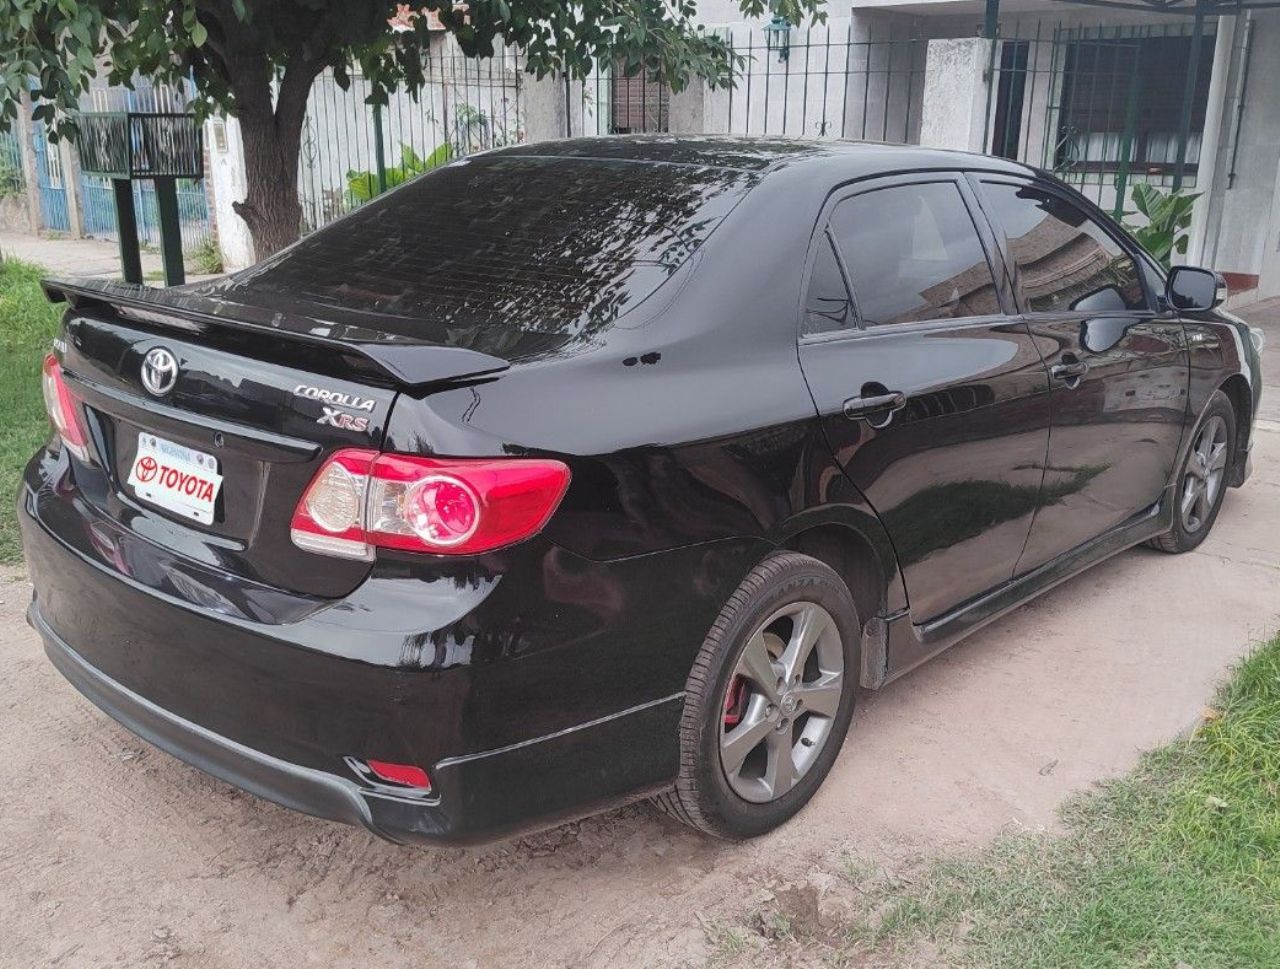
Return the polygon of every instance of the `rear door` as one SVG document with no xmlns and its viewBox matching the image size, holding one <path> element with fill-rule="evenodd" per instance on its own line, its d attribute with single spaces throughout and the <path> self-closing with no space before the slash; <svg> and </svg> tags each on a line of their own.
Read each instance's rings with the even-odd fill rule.
<svg viewBox="0 0 1280 969">
<path fill-rule="evenodd" d="M 1116 230 L 1065 193 L 1046 183 L 984 176 L 976 180 L 981 202 L 999 233 L 1023 315 L 1048 365 L 1051 385 L 1052 425 L 1042 501 L 1017 573 L 1025 573 L 1150 509 L 1160 498 L 1176 461 L 1187 413 L 1188 361 L 1182 325 L 1174 314 L 1159 312 L 1130 244 Z"/>
<path fill-rule="evenodd" d="M 830 444 L 840 464 L 882 517 L 900 560 L 915 622 L 928 621 L 1008 580 L 1026 540 L 1039 493 L 1048 432 L 1048 384 L 1045 368 L 1025 323 L 1013 316 L 1007 281 L 985 222 L 976 218 L 972 190 L 961 174 L 932 173 L 862 182 L 828 207 L 811 253 L 800 357 Z"/>
</svg>

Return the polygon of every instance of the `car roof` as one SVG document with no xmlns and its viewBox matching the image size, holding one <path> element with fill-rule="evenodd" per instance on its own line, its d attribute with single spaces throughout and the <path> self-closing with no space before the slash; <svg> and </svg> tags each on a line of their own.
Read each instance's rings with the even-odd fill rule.
<svg viewBox="0 0 1280 969">
<path fill-rule="evenodd" d="M 1035 169 L 1013 161 L 974 153 L 868 141 L 822 140 L 768 137 L 653 134 L 573 138 L 511 146 L 484 154 L 489 157 L 527 157 L 682 165 L 736 170 L 764 175 L 774 171 L 803 167 L 818 176 L 828 170 L 838 180 L 904 171 L 936 169 L 968 169 L 1036 175 Z"/>
</svg>

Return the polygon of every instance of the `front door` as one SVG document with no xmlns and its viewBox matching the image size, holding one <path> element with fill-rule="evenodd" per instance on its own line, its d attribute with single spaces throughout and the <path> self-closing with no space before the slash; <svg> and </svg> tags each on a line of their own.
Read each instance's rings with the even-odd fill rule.
<svg viewBox="0 0 1280 969">
<path fill-rule="evenodd" d="M 937 174 L 866 182 L 830 207 L 812 253 L 801 361 L 834 454 L 884 522 L 902 568 L 914 622 L 927 621 L 1009 580 L 1026 540 L 1038 498 L 1048 434 L 1048 382 L 1043 363 L 1025 323 L 1003 312 L 1011 305 L 1003 271 L 993 271 L 994 241 L 973 217 L 974 197 L 964 177 Z"/>
<path fill-rule="evenodd" d="M 1154 297 L 1134 255 L 1105 221 L 1050 186 L 1025 181 L 982 178 L 979 188 L 981 204 L 1004 234 L 1003 247 L 1024 316 L 1049 369 L 1052 392 L 1052 424 L 1041 501 L 1018 572 L 1023 574 L 1147 511 L 1159 501 L 1173 469 L 1187 417 L 1188 365 L 1182 325 L 1176 317 L 1156 311 Z"/>
</svg>

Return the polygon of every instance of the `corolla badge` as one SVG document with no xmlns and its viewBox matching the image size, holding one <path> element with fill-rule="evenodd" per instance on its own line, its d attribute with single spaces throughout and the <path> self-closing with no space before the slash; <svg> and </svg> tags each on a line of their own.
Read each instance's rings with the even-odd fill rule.
<svg viewBox="0 0 1280 969">
<path fill-rule="evenodd" d="M 178 362 L 172 352 L 162 347 L 155 347 L 146 354 L 141 369 L 141 378 L 144 388 L 155 397 L 164 396 L 175 386 L 179 371 Z"/>
<path fill-rule="evenodd" d="M 370 420 L 369 416 L 352 414 L 341 408 L 347 408 L 370 413 L 375 409 L 377 403 L 374 399 L 299 383 L 294 390 L 294 394 L 305 399 L 321 402 L 322 415 L 317 419 L 317 423 L 363 433 L 369 429 Z"/>
</svg>

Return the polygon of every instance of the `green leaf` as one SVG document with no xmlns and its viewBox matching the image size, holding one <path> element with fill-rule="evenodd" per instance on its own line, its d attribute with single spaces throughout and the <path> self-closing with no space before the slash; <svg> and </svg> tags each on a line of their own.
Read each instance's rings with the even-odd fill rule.
<svg viewBox="0 0 1280 969">
<path fill-rule="evenodd" d="M 1125 226 L 1133 237 L 1155 258 L 1168 268 L 1174 251 L 1183 255 L 1187 250 L 1189 228 L 1192 220 L 1195 201 L 1200 197 L 1200 193 L 1165 193 L 1149 183 L 1140 183 L 1133 186 L 1131 196 L 1138 213 L 1145 217 L 1146 225 L 1136 225 L 1127 220 L 1136 213 L 1124 212 Z"/>
<path fill-rule="evenodd" d="M 71 21 L 70 30 L 73 36 L 84 45 L 88 46 L 92 44 L 92 38 L 87 24 L 81 18 Z"/>
<path fill-rule="evenodd" d="M 203 46 L 207 38 L 207 28 L 197 20 L 191 28 L 190 32 L 192 44 L 198 48 Z"/>
</svg>

